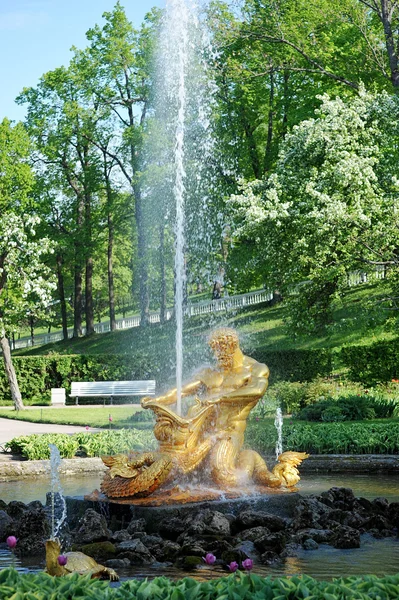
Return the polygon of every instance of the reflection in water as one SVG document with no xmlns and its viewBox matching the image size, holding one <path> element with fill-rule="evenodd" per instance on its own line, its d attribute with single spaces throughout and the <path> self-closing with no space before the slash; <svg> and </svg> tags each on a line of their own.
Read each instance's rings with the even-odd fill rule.
<svg viewBox="0 0 399 600">
<path fill-rule="evenodd" d="M 397 574 L 399 562 L 399 540 L 395 538 L 377 540 L 368 535 L 362 537 L 362 544 L 360 549 L 346 550 L 338 550 L 322 544 L 317 550 L 308 551 L 304 550 L 296 557 L 287 558 L 284 564 L 273 566 L 254 565 L 253 572 L 261 576 L 291 576 L 301 574 L 306 574 L 321 580 L 373 573 L 378 576 Z M 122 581 L 131 578 L 143 579 L 164 576 L 176 580 L 186 576 L 202 581 L 225 576 L 229 574 L 221 566 L 203 567 L 195 571 L 185 572 L 172 567 L 164 568 L 152 565 L 117 569 Z M 15 558 L 10 551 L 3 547 L 0 551 L 0 569 L 13 565 L 20 572 L 35 571 L 44 569 L 44 563 L 38 563 L 33 560 Z"/>
<path fill-rule="evenodd" d="M 297 487 L 298 492 L 305 495 L 318 494 L 334 486 L 339 487 L 349 487 L 353 489 L 355 495 L 370 498 L 381 496 L 393 501 L 399 501 L 399 474 L 363 474 L 359 475 L 351 474 L 329 474 L 325 475 L 308 473 L 301 475 L 301 480 Z M 34 500 L 39 500 L 44 503 L 46 495 L 50 488 L 50 478 L 42 478 L 32 479 L 22 479 L 6 482 L 0 482 L 0 499 L 8 503 L 13 500 L 19 500 L 27 503 Z M 91 474 L 73 475 L 71 476 L 61 475 L 60 478 L 63 491 L 65 496 L 83 496 L 91 492 L 95 489 L 99 489 L 103 474 Z"/>
</svg>

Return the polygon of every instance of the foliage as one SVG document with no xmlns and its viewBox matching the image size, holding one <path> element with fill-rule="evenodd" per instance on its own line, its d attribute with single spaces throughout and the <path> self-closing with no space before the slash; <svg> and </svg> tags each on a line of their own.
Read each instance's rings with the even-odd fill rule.
<svg viewBox="0 0 399 600">
<path fill-rule="evenodd" d="M 84 432 L 75 434 L 47 434 L 23 436 L 13 439 L 5 444 L 4 448 L 15 454 L 20 454 L 29 460 L 41 460 L 50 458 L 49 444 L 55 444 L 58 448 L 62 458 L 72 458 L 78 454 L 90 457 L 121 453 L 133 450 L 141 451 L 153 449 L 155 440 L 151 433 L 132 429 L 128 430 L 107 431 L 98 433 L 88 433 Z"/>
<path fill-rule="evenodd" d="M 269 577 L 265 578 L 252 574 L 248 575 L 240 572 L 221 578 L 202 582 L 189 578 L 173 581 L 165 577 L 158 577 L 152 580 L 127 580 L 118 587 L 110 587 L 108 583 L 75 574 L 64 577 L 52 577 L 44 573 L 36 573 L 22 574 L 13 569 L 3 569 L 0 574 L 0 593 L 3 600 L 40 600 L 80 598 L 87 600 L 142 600 L 155 597 L 159 600 L 226 600 L 231 597 L 237 600 L 285 600 L 311 598 L 315 600 L 337 600 L 344 597 L 356 600 L 364 600 L 383 597 L 387 600 L 396 600 L 399 593 L 399 575 L 394 575 L 381 578 L 371 575 L 341 578 L 330 581 L 319 581 L 305 575 L 299 576 L 275 578 Z"/>
<path fill-rule="evenodd" d="M 372 385 L 381 382 L 386 382 L 399 379 L 399 338 L 389 341 L 381 341 L 368 346 L 349 346 L 341 349 L 341 355 L 343 360 L 349 367 L 350 376 L 353 380 L 362 382 L 366 385 Z"/>
<path fill-rule="evenodd" d="M 331 374 L 332 370 L 332 353 L 329 349 L 311 350 L 280 350 L 270 351 L 268 348 L 260 347 L 249 353 L 258 361 L 268 365 L 272 374 L 273 380 L 278 380 L 283 379 L 293 381 L 309 381 L 319 376 L 323 376 Z"/>
<path fill-rule="evenodd" d="M 399 406 L 397 401 L 393 400 L 387 400 L 381 397 L 375 397 L 371 395 L 359 395 L 353 396 L 347 396 L 336 399 L 330 398 L 315 403 L 302 409 L 296 416 L 297 420 L 320 421 L 351 421 L 370 420 L 376 418 L 390 418 L 397 416 Z"/>
<path fill-rule="evenodd" d="M 397 249 L 398 128 L 399 98 L 385 94 L 372 95 L 360 90 L 360 94 L 349 102 L 324 96 L 315 118 L 303 121 L 287 135 L 281 149 L 275 172 L 261 181 L 243 182 L 241 194 L 231 196 L 230 203 L 235 224 L 236 243 L 255 243 L 256 268 L 262 270 L 269 287 L 278 288 L 288 303 L 290 331 L 322 331 L 332 323 L 331 305 L 334 299 L 337 303 L 348 288 L 348 273 L 356 269 L 374 270 L 376 264 L 387 267 L 386 285 L 392 284 L 394 291 L 385 302 L 388 308 L 393 308 L 399 263 Z"/>
<path fill-rule="evenodd" d="M 307 422 L 293 421 L 288 422 L 285 418 L 283 428 L 283 449 L 307 452 L 313 454 L 399 454 L 399 436 L 398 419 L 393 419 L 388 421 L 311 423 Z M 262 421 L 251 421 L 248 426 L 246 434 L 246 444 L 261 453 L 270 455 L 274 454 L 277 435 L 272 419 Z"/>
</svg>

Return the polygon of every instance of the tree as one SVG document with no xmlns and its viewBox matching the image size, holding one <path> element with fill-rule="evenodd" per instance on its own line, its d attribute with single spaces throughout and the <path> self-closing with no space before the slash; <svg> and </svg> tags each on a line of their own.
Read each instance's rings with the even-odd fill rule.
<svg viewBox="0 0 399 600">
<path fill-rule="evenodd" d="M 51 251 L 47 238 L 35 239 L 35 230 L 39 220 L 35 215 L 30 196 L 34 180 L 32 172 L 27 162 L 27 158 L 31 147 L 30 141 L 22 125 L 18 123 L 14 128 L 6 118 L 0 125 L 0 297 L 0 344 L 7 376 L 10 386 L 11 394 L 16 410 L 24 408 L 11 356 L 9 341 L 9 334 L 18 329 L 19 323 L 28 315 L 36 315 L 51 301 L 51 293 L 54 288 L 48 267 L 43 263 L 42 258 Z"/>
<path fill-rule="evenodd" d="M 394 292 L 389 301 L 391 305 L 397 300 L 399 261 L 398 227 L 399 223 L 398 201 L 399 181 L 398 161 L 399 135 L 397 124 L 399 116 L 399 98 L 384 93 L 374 96 L 361 91 L 359 96 L 348 102 L 324 96 L 316 117 L 302 122 L 287 136 L 280 153 L 275 172 L 261 181 L 242 183 L 242 193 L 231 198 L 236 240 L 253 248 L 252 260 L 270 287 L 278 286 L 289 302 L 291 323 L 294 328 L 307 330 L 324 328 L 330 322 L 331 302 L 345 292 L 348 273 L 355 269 L 374 270 L 377 264 L 387 269 L 387 284 L 393 286 Z"/>
</svg>

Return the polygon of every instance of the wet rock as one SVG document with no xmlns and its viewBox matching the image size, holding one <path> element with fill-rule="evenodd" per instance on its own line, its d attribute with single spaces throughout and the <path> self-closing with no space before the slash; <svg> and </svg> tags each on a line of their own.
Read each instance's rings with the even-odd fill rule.
<svg viewBox="0 0 399 600">
<path fill-rule="evenodd" d="M 148 534 L 144 531 L 139 531 L 131 535 L 131 539 L 141 539 L 143 538 Z"/>
<path fill-rule="evenodd" d="M 112 532 L 108 529 L 105 517 L 92 509 L 87 509 L 83 517 L 80 521 L 78 530 L 76 535 L 76 539 L 79 544 L 90 544 L 95 542 L 106 541 L 112 538 Z"/>
<path fill-rule="evenodd" d="M 9 534 L 11 530 L 13 522 L 13 520 L 4 510 L 0 510 L 0 540 L 1 542 L 5 541 Z"/>
<path fill-rule="evenodd" d="M 45 552 L 45 542 L 50 536 L 50 527 L 46 512 L 43 507 L 39 510 L 26 510 L 14 524 L 15 529 L 14 534 L 18 539 L 18 543 L 15 549 L 15 553 L 19 556 L 34 555 L 40 558 L 44 556 Z"/>
<path fill-rule="evenodd" d="M 244 556 L 243 560 L 245 560 L 245 558 L 251 558 L 256 563 L 259 559 L 259 553 L 256 549 L 254 543 L 251 541 L 243 541 L 234 548 L 234 550 L 242 552 Z"/>
<path fill-rule="evenodd" d="M 108 541 L 103 542 L 98 542 L 89 544 L 85 544 L 80 547 L 80 551 L 89 556 L 93 558 L 99 562 L 109 559 L 113 558 L 116 552 L 116 548 L 115 545 Z"/>
<path fill-rule="evenodd" d="M 30 510 L 37 510 L 43 508 L 43 506 L 41 502 L 37 500 L 31 501 L 33 502 L 28 503 L 27 508 Z M 1 509 L 1 505 L 0 507 Z"/>
<path fill-rule="evenodd" d="M 110 559 L 106 561 L 105 560 L 104 566 L 115 569 L 121 568 L 125 568 L 130 566 L 130 562 L 129 559 L 125 558 L 126 559 Z"/>
<path fill-rule="evenodd" d="M 373 500 L 371 504 L 372 504 L 373 511 L 379 514 L 384 515 L 388 514 L 389 508 L 389 503 L 387 499 L 382 497 L 378 497 L 374 499 Z"/>
<path fill-rule="evenodd" d="M 292 541 L 288 543 L 280 554 L 280 557 L 283 558 L 291 557 L 295 557 L 299 554 L 302 549 L 301 545 Z"/>
<path fill-rule="evenodd" d="M 269 565 L 273 565 L 277 563 L 281 563 L 281 559 L 279 555 L 274 552 L 269 550 L 265 552 L 260 556 L 262 564 Z"/>
<path fill-rule="evenodd" d="M 399 502 L 393 502 L 389 504 L 388 517 L 390 521 L 391 521 L 394 527 L 399 528 Z"/>
<path fill-rule="evenodd" d="M 248 558 L 254 559 L 253 556 L 249 556 L 246 552 L 240 548 L 235 548 L 225 552 L 221 556 L 222 561 L 225 565 L 229 565 L 232 562 L 237 562 L 240 566 L 244 560 Z M 260 554 L 256 553 L 256 558 L 258 558 Z"/>
<path fill-rule="evenodd" d="M 188 533 L 199 534 L 209 534 L 223 536 L 230 536 L 230 521 L 225 516 L 225 515 L 217 511 L 213 511 L 209 509 L 198 512 L 198 513 L 185 519 L 185 528 Z"/>
<path fill-rule="evenodd" d="M 386 529 L 391 529 L 391 524 L 389 520 L 382 515 L 380 514 L 376 514 L 366 521 L 365 528 L 368 529 L 376 529 L 380 531 Z"/>
<path fill-rule="evenodd" d="M 308 538 L 303 541 L 302 545 L 305 550 L 315 550 L 319 548 L 319 545 L 314 539 Z"/>
<path fill-rule="evenodd" d="M 310 528 L 297 531 L 294 537 L 294 541 L 301 544 L 307 539 L 311 539 L 318 543 L 329 543 L 334 538 L 335 534 L 332 530 L 326 529 L 315 529 Z"/>
<path fill-rule="evenodd" d="M 270 534 L 270 530 L 267 528 L 262 526 L 258 526 L 253 528 L 242 531 L 237 535 L 237 538 L 241 540 L 246 540 L 254 542 L 255 540 Z"/>
<path fill-rule="evenodd" d="M 141 518 L 139 519 L 133 519 L 129 524 L 127 528 L 127 533 L 132 534 L 139 532 L 145 532 L 146 530 L 146 523 L 145 519 Z"/>
<path fill-rule="evenodd" d="M 355 497 L 351 488 L 345 488 L 333 487 L 328 491 L 329 497 L 333 498 L 334 507 L 343 510 L 352 510 L 355 499 Z"/>
<path fill-rule="evenodd" d="M 278 554 L 281 553 L 285 546 L 287 541 L 286 536 L 283 532 L 273 532 L 275 533 L 270 533 L 253 541 L 257 550 L 261 553 L 263 553 L 270 550 Z"/>
<path fill-rule="evenodd" d="M 184 532 L 186 532 L 186 527 L 183 519 L 179 517 L 174 517 L 170 519 L 164 519 L 160 524 L 159 528 L 159 532 L 161 536 L 173 541 L 176 541 L 179 536 Z"/>
<path fill-rule="evenodd" d="M 207 550 L 196 541 L 191 542 L 193 543 L 187 543 L 182 546 L 180 550 L 180 555 L 183 556 L 196 556 L 201 558 L 205 556 L 207 554 Z"/>
<path fill-rule="evenodd" d="M 242 512 L 235 521 L 233 525 L 233 531 L 239 532 L 243 530 L 250 529 L 257 527 L 265 527 L 270 531 L 275 532 L 280 531 L 285 529 L 287 525 L 287 521 L 279 516 L 262 511 L 255 511 L 251 510 Z"/>
<path fill-rule="evenodd" d="M 132 537 L 128 532 L 127 530 L 118 530 L 120 531 L 116 531 L 112 534 L 111 541 L 114 542 L 120 542 L 130 540 Z"/>
<path fill-rule="evenodd" d="M 118 554 L 118 558 L 121 559 L 128 558 L 131 564 L 136 565 L 148 564 L 152 564 L 155 560 L 154 556 L 150 552 L 147 547 L 143 544 L 141 540 L 137 539 L 133 539 L 131 540 L 122 542 L 117 545 L 116 549 Z"/>
<path fill-rule="evenodd" d="M 308 528 L 322 529 L 323 527 L 320 521 L 321 517 L 330 513 L 332 509 L 314 497 L 302 498 L 295 507 L 294 513 L 294 517 L 291 523 L 291 528 L 294 530 Z"/>
<path fill-rule="evenodd" d="M 178 555 L 181 549 L 180 545 L 178 543 L 168 540 L 164 542 L 162 549 L 162 554 L 157 558 L 167 561 L 174 561 Z"/>
<path fill-rule="evenodd" d="M 28 509 L 27 504 L 26 506 L 23 502 L 17 501 L 11 501 L 7 506 L 7 511 L 8 515 L 14 519 L 19 519 Z M 43 508 L 42 505 L 41 508 Z"/>
<path fill-rule="evenodd" d="M 360 535 L 359 531 L 349 527 L 343 526 L 336 531 L 336 535 L 333 544 L 335 548 L 341 549 L 360 548 Z"/>
<path fill-rule="evenodd" d="M 356 498 L 354 502 L 353 509 L 362 514 L 367 513 L 365 514 L 369 514 L 373 513 L 373 506 L 371 501 L 365 498 L 359 497 L 361 498 Z"/>
<path fill-rule="evenodd" d="M 164 542 L 162 538 L 158 535 L 146 535 L 141 538 L 141 541 L 144 545 L 157 560 L 163 553 L 163 548 Z"/>
</svg>

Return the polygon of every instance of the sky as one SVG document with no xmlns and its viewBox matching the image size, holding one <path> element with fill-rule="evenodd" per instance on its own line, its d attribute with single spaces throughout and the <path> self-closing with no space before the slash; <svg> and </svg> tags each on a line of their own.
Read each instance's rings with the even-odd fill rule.
<svg viewBox="0 0 399 600">
<path fill-rule="evenodd" d="M 24 118 L 25 109 L 15 104 L 15 99 L 24 87 L 35 86 L 42 74 L 55 68 L 68 64 L 72 56 L 70 49 L 73 45 L 82 49 L 87 45 L 85 32 L 96 24 L 103 24 L 102 14 L 106 11 L 111 11 L 117 0 L 0 0 L 0 121 L 5 117 L 16 121 Z M 164 7 L 164 0 L 122 0 L 121 4 L 125 7 L 128 18 L 132 21 L 134 26 L 138 28 L 142 22 L 146 13 L 154 6 Z"/>
</svg>

